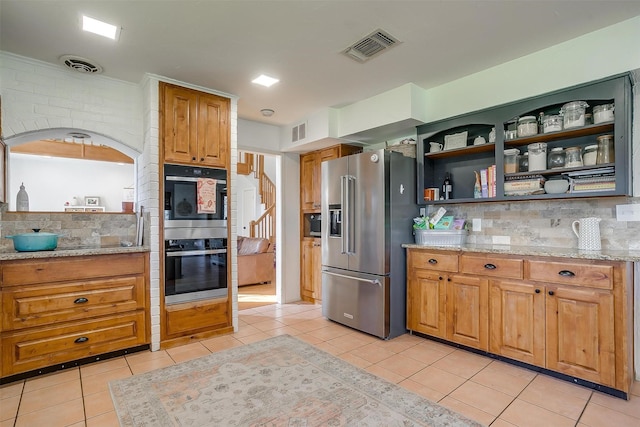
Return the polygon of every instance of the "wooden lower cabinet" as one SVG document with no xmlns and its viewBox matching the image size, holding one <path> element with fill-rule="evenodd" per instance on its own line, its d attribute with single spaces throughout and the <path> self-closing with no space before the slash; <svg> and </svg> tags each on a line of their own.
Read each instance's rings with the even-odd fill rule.
<svg viewBox="0 0 640 427">
<path fill-rule="evenodd" d="M 408 286 L 407 317 L 408 329 L 445 339 L 446 337 L 446 283 L 442 274 L 437 272 L 416 268 L 408 278 Z"/>
<path fill-rule="evenodd" d="M 488 350 L 488 284 L 486 278 L 461 275 L 448 276 L 446 285 L 447 289 L 446 296 L 447 339 L 460 344 L 486 351 Z"/>
<path fill-rule="evenodd" d="M 489 351 L 493 353 L 534 365 L 544 367 L 545 363 L 545 295 L 544 286 L 506 280 L 493 280 L 490 286 L 490 342 Z"/>
<path fill-rule="evenodd" d="M 546 333 L 547 353 L 546 368 L 615 388 L 615 368 L 616 346 L 614 314 L 614 297 L 610 291 L 557 286 L 547 288 L 546 299 Z"/>
<path fill-rule="evenodd" d="M 633 271 L 631 263 L 614 261 L 561 259 L 548 257 L 520 257 L 448 251 L 450 253 L 408 248 L 408 300 L 407 325 L 408 329 L 478 349 L 628 393 L 633 379 L 632 356 L 632 299 Z M 452 272 L 454 261 L 459 256 L 459 272 Z M 438 271 L 438 265 L 449 267 L 444 271 Z"/>
<path fill-rule="evenodd" d="M 1 376 L 4 377 L 150 343 L 150 319 L 147 311 L 149 295 L 149 256 L 146 252 L 125 254 L 100 255 L 7 261 L 0 262 L 0 281 L 2 313 L 0 340 Z"/>
<path fill-rule="evenodd" d="M 301 267 L 301 294 L 303 300 L 307 301 L 320 303 L 322 298 L 322 278 L 321 274 L 322 254 L 321 239 L 317 238 L 303 238 L 301 245 L 301 256 L 302 260 Z"/>
<path fill-rule="evenodd" d="M 219 333 L 227 333 L 232 331 L 229 320 L 228 298 L 220 298 L 218 299 L 197 301 L 179 304 L 167 305 L 165 309 L 165 339 L 169 339 L 176 338 L 219 330 L 224 331 Z"/>
<path fill-rule="evenodd" d="M 457 255 L 445 255 L 433 253 L 415 253 L 410 256 L 408 283 L 408 309 L 407 317 L 408 329 L 413 330 L 479 349 L 487 350 L 488 346 L 487 301 L 488 297 L 487 280 L 449 272 L 457 269 Z M 450 271 L 436 271 L 440 266 Z"/>
</svg>

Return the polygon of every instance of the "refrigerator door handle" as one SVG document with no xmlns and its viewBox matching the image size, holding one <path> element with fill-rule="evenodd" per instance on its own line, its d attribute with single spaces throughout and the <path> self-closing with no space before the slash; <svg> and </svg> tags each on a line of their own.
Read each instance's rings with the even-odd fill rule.
<svg viewBox="0 0 640 427">
<path fill-rule="evenodd" d="M 354 229 L 355 231 L 354 222 L 356 221 L 355 216 L 355 200 L 354 202 L 355 193 L 354 189 L 355 185 L 355 177 L 347 174 L 345 181 L 346 196 L 345 197 L 346 205 L 344 218 L 346 222 L 345 229 L 343 235 L 346 235 L 345 252 L 349 255 L 355 254 L 355 247 L 354 242 L 355 238 Z"/>
<path fill-rule="evenodd" d="M 325 274 L 339 277 L 353 280 L 358 281 L 369 283 L 380 286 L 382 286 L 381 282 L 379 280 L 375 279 L 368 279 L 351 276 L 332 272 L 326 271 L 322 271 L 323 274 Z"/>
<path fill-rule="evenodd" d="M 348 228 L 347 201 L 347 185 L 348 175 L 341 175 L 341 198 L 342 220 L 342 229 L 340 234 L 341 248 L 341 254 L 345 254 L 347 252 L 346 237 L 347 232 Z"/>
</svg>

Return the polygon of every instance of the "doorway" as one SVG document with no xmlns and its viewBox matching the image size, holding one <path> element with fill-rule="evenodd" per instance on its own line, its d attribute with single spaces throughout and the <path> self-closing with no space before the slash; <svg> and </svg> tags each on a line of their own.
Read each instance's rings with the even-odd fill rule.
<svg viewBox="0 0 640 427">
<path fill-rule="evenodd" d="M 238 214 L 237 235 L 268 240 L 272 251 L 275 247 L 277 231 L 275 225 L 276 200 L 275 193 L 277 185 L 277 168 L 278 156 L 240 150 L 238 154 L 238 178 L 237 185 L 238 203 L 237 210 Z M 238 288 L 238 311 L 277 303 L 277 286 L 276 263 L 273 267 L 272 281 L 266 283 L 246 284 Z"/>
</svg>

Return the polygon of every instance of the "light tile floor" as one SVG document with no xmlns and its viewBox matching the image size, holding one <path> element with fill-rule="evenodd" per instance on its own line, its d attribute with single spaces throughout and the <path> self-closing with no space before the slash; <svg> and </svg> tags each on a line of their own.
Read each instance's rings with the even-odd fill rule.
<svg viewBox="0 0 640 427">
<path fill-rule="evenodd" d="M 640 426 L 640 383 L 634 383 L 631 399 L 626 401 L 501 362 L 408 334 L 388 341 L 383 341 L 328 321 L 322 317 L 320 307 L 308 304 L 268 305 L 239 312 L 239 332 L 157 352 L 141 352 L 5 385 L 0 388 L 0 427 L 17 426 L 55 426 L 89 427 L 118 425 L 108 388 L 109 381 L 168 366 L 224 349 L 243 345 L 280 334 L 290 334 L 353 364 L 486 425 L 498 427 L 554 426 L 609 427 Z"/>
</svg>

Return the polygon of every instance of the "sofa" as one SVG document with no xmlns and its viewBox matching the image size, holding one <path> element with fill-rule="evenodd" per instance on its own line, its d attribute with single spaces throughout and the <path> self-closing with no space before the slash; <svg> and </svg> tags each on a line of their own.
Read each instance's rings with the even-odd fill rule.
<svg viewBox="0 0 640 427">
<path fill-rule="evenodd" d="M 275 271 L 275 251 L 274 245 L 270 243 L 268 239 L 251 237 L 244 237 L 240 236 L 238 239 L 237 259 L 238 275 L 238 286 L 266 283 L 274 281 Z"/>
</svg>

